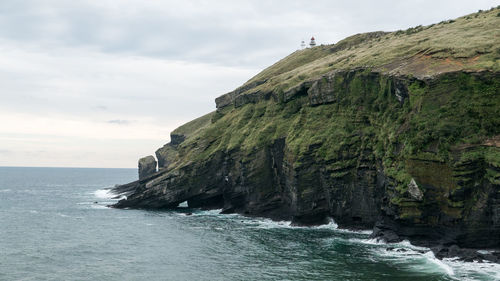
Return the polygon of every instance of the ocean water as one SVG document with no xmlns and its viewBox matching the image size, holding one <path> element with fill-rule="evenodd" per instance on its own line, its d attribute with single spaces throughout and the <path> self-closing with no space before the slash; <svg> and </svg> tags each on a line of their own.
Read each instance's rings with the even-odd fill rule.
<svg viewBox="0 0 500 281">
<path fill-rule="evenodd" d="M 465 263 L 452 260 L 438 261 L 428 249 L 416 247 L 407 242 L 389 245 L 369 239 L 369 231 L 354 232 L 338 229 L 335 223 L 313 228 L 290 226 L 289 222 L 275 222 L 264 219 L 247 218 L 239 215 L 220 215 L 217 210 L 208 211 L 180 209 L 173 211 L 122 210 L 106 208 L 115 201 L 110 198 L 107 188 L 134 180 L 137 174 L 136 169 L 18 168 L 0 167 L 0 280 L 252 280 L 500 280 L 500 265 L 488 263 Z"/>
</svg>

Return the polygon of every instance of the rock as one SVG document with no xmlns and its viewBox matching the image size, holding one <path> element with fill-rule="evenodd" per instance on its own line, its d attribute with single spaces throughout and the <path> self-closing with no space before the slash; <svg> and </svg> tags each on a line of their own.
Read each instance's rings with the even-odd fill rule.
<svg viewBox="0 0 500 281">
<path fill-rule="evenodd" d="M 236 98 L 250 90 L 266 82 L 268 80 L 258 80 L 260 81 L 256 81 L 248 83 L 240 87 L 233 91 L 218 97 L 215 100 L 217 110 L 218 109 L 220 109 L 230 105 L 234 104 Z M 245 101 L 253 101 L 253 99 L 252 98 L 247 100 L 248 99 L 243 98 L 243 99 L 240 98 L 238 102 L 239 105 L 243 105 Z"/>
<path fill-rule="evenodd" d="M 172 146 L 176 146 L 182 143 L 186 138 L 184 135 L 176 134 L 171 133 L 170 135 L 170 139 L 171 139 L 170 143 Z"/>
<path fill-rule="evenodd" d="M 156 173 L 154 160 L 143 158 L 139 164 L 141 180 L 115 189 L 128 197 L 114 205 L 119 208 L 174 208 L 186 200 L 191 208 L 223 209 L 222 213 L 238 213 L 248 216 L 258 216 L 281 220 L 289 220 L 298 225 L 311 225 L 327 223 L 331 217 L 342 228 L 374 228 L 373 237 L 396 243 L 406 238 L 418 246 L 433 247 L 445 245 L 434 250 L 439 258 L 457 255 L 467 260 L 495 259 L 498 255 L 487 253 L 475 253 L 470 248 L 500 248 L 500 196 L 498 192 L 500 169 L 489 157 L 479 157 L 485 151 L 469 146 L 440 152 L 450 157 L 441 162 L 432 152 L 420 153 L 425 147 L 418 147 L 420 133 L 427 133 L 437 137 L 442 133 L 459 132 L 454 125 L 462 120 L 478 121 L 474 115 L 460 116 L 453 107 L 439 107 L 442 103 L 465 96 L 467 91 L 475 91 L 477 104 L 485 102 L 485 116 L 493 116 L 494 106 L 486 106 L 493 90 L 487 83 L 500 81 L 500 73 L 486 73 L 476 77 L 469 73 L 459 72 L 436 77 L 432 82 L 408 80 L 403 77 L 388 76 L 368 69 L 359 69 L 325 74 L 310 84 L 304 84 L 287 92 L 276 91 L 283 100 L 262 102 L 263 93 L 256 89 L 223 97 L 222 107 L 231 104 L 234 108 L 221 110 L 231 118 L 219 118 L 208 126 L 192 128 L 193 134 L 185 134 L 186 140 L 175 140 L 158 151 L 158 162 L 163 169 Z M 413 126 L 412 120 L 427 121 L 439 111 L 446 111 L 447 122 L 442 124 L 442 132 L 429 127 Z M 418 94 L 426 114 L 404 101 L 409 97 L 406 88 L 409 82 Z M 468 102 L 456 100 L 466 112 Z M 492 153 L 497 153 L 499 148 L 489 147 Z M 410 176 L 410 183 L 403 181 Z"/>
<path fill-rule="evenodd" d="M 173 163 L 176 158 L 178 154 L 177 146 L 170 143 L 167 143 L 167 144 L 160 148 L 155 152 L 156 157 L 158 160 L 158 169 L 160 170 L 164 168 L 166 168 L 172 163 Z"/>
<path fill-rule="evenodd" d="M 139 180 L 141 180 L 156 173 L 157 163 L 156 159 L 152 156 L 150 155 L 139 159 L 138 164 Z"/>
<path fill-rule="evenodd" d="M 422 201 L 423 199 L 423 195 L 422 191 L 421 191 L 413 178 L 412 178 L 409 184 L 408 185 L 408 192 L 412 199 L 416 200 L 417 201 Z"/>
<path fill-rule="evenodd" d="M 329 74 L 325 75 L 318 80 L 313 83 L 307 92 L 309 99 L 311 105 L 316 105 L 330 103 L 336 101 L 335 88 L 335 80 L 336 72 Z"/>
<path fill-rule="evenodd" d="M 306 96 L 308 91 L 311 86 L 313 82 L 311 81 L 307 81 L 302 83 L 297 86 L 293 87 L 285 92 L 283 94 L 282 98 L 282 102 L 288 102 L 298 97 L 302 96 Z"/>
<path fill-rule="evenodd" d="M 450 246 L 442 245 L 443 244 L 432 247 L 431 249 L 437 258 L 443 259 L 444 258 L 458 258 L 458 260 L 468 262 L 494 262 L 498 263 L 500 260 L 500 252 L 474 249 L 466 248 L 460 248 L 458 245 L 454 244 Z"/>
<path fill-rule="evenodd" d="M 405 100 L 409 98 L 408 90 L 405 84 L 402 80 L 398 79 L 395 79 L 394 82 L 394 94 L 401 105 L 404 104 Z"/>
</svg>

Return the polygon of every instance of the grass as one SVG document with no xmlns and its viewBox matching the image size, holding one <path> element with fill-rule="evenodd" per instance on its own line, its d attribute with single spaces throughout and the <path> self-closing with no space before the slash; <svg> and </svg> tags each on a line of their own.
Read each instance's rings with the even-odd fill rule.
<svg viewBox="0 0 500 281">
<path fill-rule="evenodd" d="M 295 52 L 266 69 L 248 81 L 246 85 L 258 81 L 267 81 L 252 90 L 260 90 L 270 92 L 276 89 L 286 90 L 297 85 L 301 82 L 318 76 L 336 69 L 350 69 L 360 67 L 370 67 L 384 73 L 396 72 L 401 74 L 421 77 L 435 75 L 444 72 L 463 70 L 477 71 L 486 69 L 496 71 L 500 71 L 500 27 L 500 21 L 498 7 L 490 10 L 427 26 L 417 26 L 404 31 L 388 32 L 376 32 L 360 34 L 349 37 L 335 44 L 315 47 Z"/>
<path fill-rule="evenodd" d="M 497 74 L 484 72 L 480 74 L 454 73 L 454 70 L 476 71 L 483 70 L 500 71 L 499 58 L 500 19 L 496 15 L 499 10 L 490 10 L 428 26 L 418 26 L 404 31 L 388 33 L 381 32 L 358 34 L 330 46 L 321 46 L 296 52 L 263 71 L 248 82 L 267 81 L 256 88 L 265 91 L 284 91 L 304 81 L 318 79 L 318 76 L 333 69 L 365 67 L 349 77 L 340 75 L 333 80 L 336 97 L 335 103 L 317 106 L 308 106 L 308 96 L 300 96 L 287 102 L 268 100 L 245 104 L 238 108 L 228 106 L 194 120 L 176 129 L 173 133 L 188 137 L 179 147 L 175 167 L 181 167 L 190 163 L 207 161 L 217 152 L 238 151 L 249 157 L 281 138 L 285 138 L 287 151 L 295 168 L 303 164 L 306 157 L 312 157 L 331 171 L 334 178 L 349 177 L 348 170 L 361 165 L 363 160 L 378 161 L 383 165 L 385 173 L 397 182 L 396 191 L 404 193 L 411 178 L 406 160 L 428 160 L 445 164 L 453 161 L 454 151 L 461 146 L 478 146 L 487 138 L 500 135 L 499 95 L 500 80 Z M 487 150 L 474 149 L 460 152 L 463 161 L 484 159 L 496 168 L 500 165 L 498 147 Z M 395 98 L 391 74 L 398 72 L 409 76 L 409 98 L 402 104 Z M 430 84 L 411 78 L 436 74 L 449 71 Z M 498 181 L 498 177 L 489 175 L 492 180 Z"/>
<path fill-rule="evenodd" d="M 172 132 L 172 134 L 181 135 L 188 137 L 194 134 L 211 124 L 211 120 L 215 113 L 215 111 L 207 114 L 203 116 L 193 120 L 179 127 Z"/>
</svg>

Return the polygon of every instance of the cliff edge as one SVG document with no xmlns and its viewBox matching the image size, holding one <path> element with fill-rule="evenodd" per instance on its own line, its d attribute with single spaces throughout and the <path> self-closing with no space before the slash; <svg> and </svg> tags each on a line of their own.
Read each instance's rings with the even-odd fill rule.
<svg viewBox="0 0 500 281">
<path fill-rule="evenodd" d="M 216 99 L 216 110 L 184 125 L 172 132 L 170 142 L 156 152 L 159 171 L 145 173 L 139 181 L 117 187 L 114 192 L 127 191 L 128 198 L 115 204 L 116 208 L 174 208 L 186 200 L 190 207 L 221 208 L 227 213 L 235 212 L 251 216 L 262 216 L 303 225 L 323 224 L 331 217 L 342 227 L 374 229 L 374 235 L 390 242 L 408 239 L 416 244 L 432 247 L 439 257 L 459 255 L 466 259 L 485 259 L 499 262 L 500 254 L 493 252 L 481 254 L 467 248 L 500 249 L 500 9 L 496 8 L 428 26 L 420 26 L 403 31 L 357 34 L 334 44 L 297 51 L 268 68 L 237 89 Z"/>
</svg>

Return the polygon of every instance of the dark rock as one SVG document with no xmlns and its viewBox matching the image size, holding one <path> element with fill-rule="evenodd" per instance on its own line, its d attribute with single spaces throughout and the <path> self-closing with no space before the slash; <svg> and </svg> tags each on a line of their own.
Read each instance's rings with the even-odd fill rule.
<svg viewBox="0 0 500 281">
<path fill-rule="evenodd" d="M 166 168 L 175 161 L 176 158 L 178 154 L 178 151 L 176 145 L 172 145 L 171 143 L 167 143 L 167 144 L 157 150 L 156 150 L 155 154 L 158 160 L 158 169 L 160 170 Z"/>
<path fill-rule="evenodd" d="M 175 146 L 179 145 L 180 144 L 184 141 L 186 137 L 184 135 L 180 135 L 171 133 L 170 136 L 171 142 L 170 140 L 170 145 Z"/>
<path fill-rule="evenodd" d="M 223 95 L 215 99 L 216 107 L 218 109 L 234 104 L 236 98 L 248 91 L 266 82 L 268 80 L 258 80 L 260 81 L 255 81 L 244 85 L 240 87 L 233 91 Z M 238 102 L 241 106 L 245 100 L 243 99 Z"/>
<path fill-rule="evenodd" d="M 409 96 L 407 87 L 405 81 L 397 78 L 392 81 L 394 81 L 394 85 L 393 90 L 394 88 L 394 94 L 399 102 L 400 102 L 400 105 L 404 104 L 405 100 L 407 100 Z"/>
<path fill-rule="evenodd" d="M 445 100 L 443 90 L 451 87 L 466 88 L 471 85 L 454 85 L 462 81 L 477 82 L 480 78 L 466 79 L 472 74 L 456 73 L 424 82 L 402 77 L 389 76 L 363 69 L 331 72 L 284 92 L 278 91 L 271 93 L 280 96 L 278 104 L 266 113 L 266 122 L 271 123 L 280 118 L 279 123 L 294 122 L 293 130 L 284 133 L 271 126 L 269 134 L 264 134 L 264 128 L 256 128 L 255 135 L 242 136 L 260 140 L 250 148 L 228 146 L 234 140 L 232 132 L 223 131 L 227 125 L 209 127 L 208 134 L 176 139 L 157 151 L 160 172 L 155 173 L 155 164 L 143 164 L 149 168 L 139 181 L 114 188 L 117 194 L 126 194 L 127 198 L 114 205 L 119 208 L 176 208 L 180 202 L 188 201 L 189 207 L 207 209 L 222 208 L 222 213 L 238 213 L 250 216 L 261 216 L 279 220 L 290 220 L 297 225 L 314 225 L 327 223 L 331 217 L 343 228 L 374 228 L 372 237 L 389 242 L 398 242 L 406 238 L 416 245 L 430 247 L 438 258 L 459 256 L 465 260 L 499 260 L 496 252 L 480 253 L 472 248 L 500 248 L 500 197 L 498 181 L 499 168 L 482 157 L 461 159 L 464 149 L 452 148 L 446 161 L 437 160 L 440 156 L 432 154 L 440 148 L 430 141 L 425 153 L 410 153 L 407 140 L 420 132 L 410 125 L 420 109 L 409 107 L 408 83 L 426 83 L 420 91 L 429 91 L 433 99 Z M 270 97 L 270 93 L 262 92 L 254 86 L 242 88 L 218 99 L 218 107 L 235 106 L 231 109 L 242 128 L 257 115 L 254 104 Z M 313 133 L 324 125 L 339 121 L 339 139 L 329 139 L 331 135 L 338 133 L 333 126 L 319 139 Z M 288 105 L 298 104 L 299 109 L 283 117 L 277 113 Z M 392 122 L 398 122 L 393 131 L 378 136 L 378 130 Z M 237 115 L 242 105 L 246 105 L 249 120 Z M 430 138 L 437 134 L 431 127 L 427 132 Z M 316 123 L 308 117 L 313 116 L 321 120 Z M 311 104 L 302 104 L 307 98 Z M 385 101 L 375 106 L 377 100 Z"/>
<path fill-rule="evenodd" d="M 314 82 L 308 90 L 307 93 L 309 97 L 310 105 L 316 105 L 330 103 L 335 101 L 336 99 L 335 93 L 336 89 L 335 84 L 335 77 L 338 72 L 334 72 L 323 76 L 318 80 Z"/>
<path fill-rule="evenodd" d="M 489 250 L 485 250 L 466 248 L 461 248 L 457 245 L 454 244 L 450 246 L 442 245 L 443 244 L 432 247 L 431 249 L 435 255 L 437 257 L 441 259 L 446 258 L 457 258 L 461 261 L 470 262 L 493 262 L 497 263 L 500 262 L 500 251 Z"/>
<path fill-rule="evenodd" d="M 396 224 L 392 223 L 383 222 L 383 220 L 379 221 L 378 220 L 374 227 L 370 238 L 374 238 L 383 240 L 384 242 L 391 243 L 399 242 L 403 240 L 396 232 L 397 226 Z"/>
<path fill-rule="evenodd" d="M 313 83 L 312 81 L 306 81 L 290 89 L 283 93 L 282 102 L 288 102 L 298 97 L 303 96 L 307 96 L 309 88 L 310 88 Z"/>
<path fill-rule="evenodd" d="M 156 173 L 157 163 L 156 159 L 153 156 L 149 155 L 151 156 L 144 157 L 140 159 L 139 159 L 138 163 L 139 177 L 140 180 L 146 178 L 151 175 L 155 173 Z"/>
</svg>

